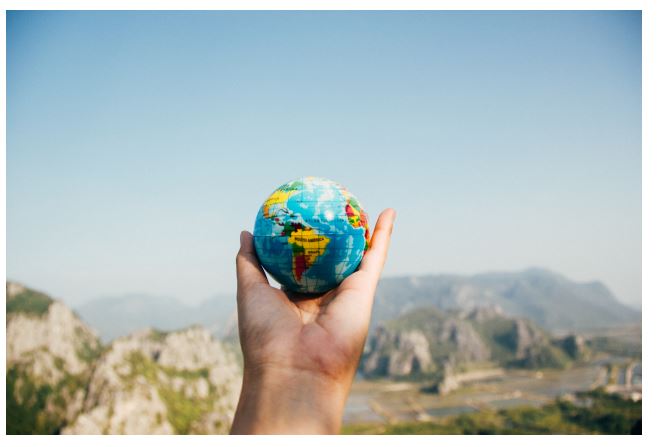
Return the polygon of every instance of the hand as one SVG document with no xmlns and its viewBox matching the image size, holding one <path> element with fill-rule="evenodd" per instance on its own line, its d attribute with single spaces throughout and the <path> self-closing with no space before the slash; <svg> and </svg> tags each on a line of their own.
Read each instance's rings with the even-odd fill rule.
<svg viewBox="0 0 657 447">
<path fill-rule="evenodd" d="M 231 432 L 235 434 L 260 433 L 338 433 L 344 407 L 366 339 L 376 287 L 386 259 L 395 216 L 395 210 L 386 209 L 379 217 L 372 236 L 371 247 L 364 255 L 358 270 L 345 279 L 338 287 L 319 296 L 300 296 L 287 293 L 270 285 L 255 254 L 252 235 L 244 230 L 240 236 L 240 249 L 237 256 L 237 291 L 239 335 L 244 357 L 244 373 L 242 390 Z"/>
</svg>

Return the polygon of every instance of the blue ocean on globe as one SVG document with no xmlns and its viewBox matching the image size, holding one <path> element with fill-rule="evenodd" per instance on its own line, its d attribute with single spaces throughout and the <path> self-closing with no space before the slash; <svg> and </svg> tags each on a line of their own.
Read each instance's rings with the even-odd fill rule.
<svg viewBox="0 0 657 447">
<path fill-rule="evenodd" d="M 357 199 L 342 185 L 327 179 L 316 177 L 304 177 L 281 185 L 264 202 L 257 214 L 254 231 L 254 243 L 256 252 L 261 264 L 269 274 L 287 290 L 294 292 L 308 294 L 323 293 L 339 285 L 343 280 L 357 269 L 370 242 L 368 217 Z"/>
</svg>

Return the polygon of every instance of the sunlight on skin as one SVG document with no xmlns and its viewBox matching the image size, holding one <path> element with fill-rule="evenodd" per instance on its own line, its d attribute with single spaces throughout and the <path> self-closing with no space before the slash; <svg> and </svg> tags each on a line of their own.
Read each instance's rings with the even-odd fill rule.
<svg viewBox="0 0 657 447">
<path fill-rule="evenodd" d="M 346 400 L 366 338 L 377 284 L 385 263 L 396 212 L 387 208 L 380 215 L 373 233 L 371 247 L 365 254 L 358 270 L 344 280 L 337 288 L 320 295 L 296 295 L 271 286 L 256 256 L 251 233 L 243 231 L 240 236 L 240 250 L 237 256 L 237 292 L 239 333 L 244 359 L 244 382 L 231 433 L 337 433 Z M 299 413 L 308 416 L 299 421 Z M 276 396 L 269 395 L 276 389 Z"/>
</svg>

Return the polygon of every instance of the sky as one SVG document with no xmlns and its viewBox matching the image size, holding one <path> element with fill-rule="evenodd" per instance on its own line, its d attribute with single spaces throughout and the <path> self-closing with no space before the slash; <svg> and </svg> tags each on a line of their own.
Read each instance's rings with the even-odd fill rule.
<svg viewBox="0 0 657 447">
<path fill-rule="evenodd" d="M 602 280 L 622 302 L 638 307 L 641 301 L 641 12 L 7 12 L 7 277 L 76 305 L 97 297 L 139 293 L 175 297 L 191 305 L 216 294 L 235 293 L 235 258 L 241 229 L 252 230 L 258 209 L 266 197 L 282 183 L 308 174 L 341 182 L 357 196 L 373 220 L 386 206 L 396 208 L 398 215 L 384 276 L 521 270 L 535 265 L 557 271 L 576 281 Z"/>
</svg>

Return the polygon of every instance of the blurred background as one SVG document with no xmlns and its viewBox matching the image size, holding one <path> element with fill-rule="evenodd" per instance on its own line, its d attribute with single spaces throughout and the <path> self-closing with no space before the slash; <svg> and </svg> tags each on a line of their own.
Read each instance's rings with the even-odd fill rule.
<svg viewBox="0 0 657 447">
<path fill-rule="evenodd" d="M 241 355 L 236 337 L 234 260 L 240 229 L 252 230 L 258 208 L 275 187 L 299 176 L 316 175 L 342 182 L 359 198 L 373 220 L 387 206 L 398 210 L 393 244 L 377 295 L 369 338 L 344 416 L 345 433 L 636 433 L 641 431 L 641 13 L 628 11 L 510 12 L 9 12 L 7 21 L 7 433 L 223 433 L 229 428 L 240 385 Z"/>
</svg>

